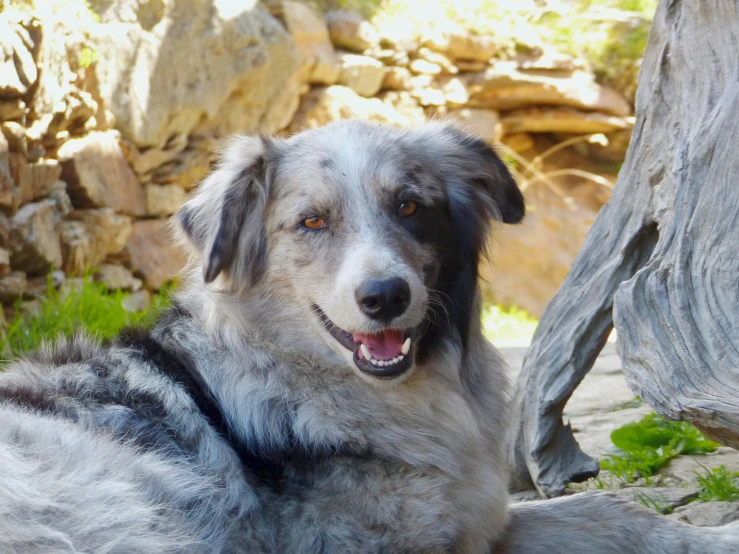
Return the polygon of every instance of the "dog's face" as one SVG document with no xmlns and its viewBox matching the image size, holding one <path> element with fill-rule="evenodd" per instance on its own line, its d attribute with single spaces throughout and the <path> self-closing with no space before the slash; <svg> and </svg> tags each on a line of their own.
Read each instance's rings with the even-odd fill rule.
<svg viewBox="0 0 739 554">
<path fill-rule="evenodd" d="M 180 210 L 176 219 L 202 259 L 206 284 L 217 279 L 234 293 L 261 287 L 272 292 L 290 287 L 279 298 L 311 313 L 312 323 L 320 327 L 318 335 L 365 376 L 387 380 L 399 379 L 431 354 L 442 333 L 455 333 L 465 341 L 475 295 L 478 259 L 485 245 L 491 217 L 510 223 L 520 221 L 524 213 L 523 197 L 503 163 L 483 141 L 467 136 L 447 124 L 430 124 L 408 131 L 357 122 L 340 122 L 284 140 L 246 137 L 235 139 L 224 155 L 220 168 L 204 181 L 195 197 Z"/>
</svg>

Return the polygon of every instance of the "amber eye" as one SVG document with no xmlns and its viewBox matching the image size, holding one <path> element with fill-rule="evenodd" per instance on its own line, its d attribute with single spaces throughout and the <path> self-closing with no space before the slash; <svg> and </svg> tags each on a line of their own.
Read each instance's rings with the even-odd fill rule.
<svg viewBox="0 0 739 554">
<path fill-rule="evenodd" d="M 416 212 L 417 208 L 417 204 L 412 200 L 408 200 L 401 203 L 398 209 L 400 216 L 407 217 L 412 215 Z"/>
<path fill-rule="evenodd" d="M 312 216 L 305 219 L 301 222 L 304 227 L 311 230 L 317 230 L 321 229 L 326 228 L 327 225 L 323 219 L 317 216 Z"/>
</svg>

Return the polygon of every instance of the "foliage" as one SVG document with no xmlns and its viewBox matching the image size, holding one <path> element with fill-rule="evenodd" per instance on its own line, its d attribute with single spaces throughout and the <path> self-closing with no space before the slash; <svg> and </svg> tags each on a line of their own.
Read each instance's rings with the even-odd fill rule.
<svg viewBox="0 0 739 554">
<path fill-rule="evenodd" d="M 677 422 L 669 421 L 654 413 L 646 416 L 640 421 L 625 425 L 613 431 L 610 438 L 620 452 L 601 461 L 601 468 L 610 471 L 623 485 L 632 482 L 638 477 L 642 477 L 648 482 L 658 469 L 679 455 L 700 455 L 712 452 L 721 445 L 707 439 L 693 426 L 686 422 Z"/>
<path fill-rule="evenodd" d="M 636 408 L 640 407 L 644 405 L 644 401 L 640 397 L 636 397 L 630 400 L 615 404 L 610 409 L 611 412 L 619 411 L 627 409 Z"/>
<path fill-rule="evenodd" d="M 704 476 L 694 470 L 697 481 L 700 487 L 699 497 L 703 502 L 714 501 L 739 502 L 739 472 L 733 471 L 729 471 L 723 464 L 710 470 L 702 466 L 705 472 Z"/>
<path fill-rule="evenodd" d="M 662 494 L 652 490 L 650 494 L 640 491 L 634 491 L 634 501 L 640 503 L 646 507 L 655 511 L 663 515 L 668 514 L 673 512 L 673 509 Z"/>
<path fill-rule="evenodd" d="M 8 325 L 6 335 L 0 339 L 0 351 L 16 356 L 35 349 L 45 340 L 52 340 L 61 335 L 68 338 L 76 332 L 84 331 L 101 339 L 107 339 L 116 336 L 124 327 L 135 324 L 146 325 L 153 323 L 156 314 L 169 304 L 169 288 L 154 297 L 151 309 L 142 312 L 132 313 L 125 310 L 122 303 L 128 294 L 123 292 L 108 293 L 105 284 L 93 281 L 87 274 L 78 285 L 57 291 L 49 278 L 46 295 L 41 301 L 38 310 L 25 311 L 20 303 L 16 304 L 14 315 Z"/>
<path fill-rule="evenodd" d="M 483 311 L 482 318 L 483 332 L 487 338 L 497 346 L 524 346 L 528 345 L 538 324 L 537 320 L 525 311 L 514 307 L 506 309 L 496 305 L 489 305 Z"/>
</svg>

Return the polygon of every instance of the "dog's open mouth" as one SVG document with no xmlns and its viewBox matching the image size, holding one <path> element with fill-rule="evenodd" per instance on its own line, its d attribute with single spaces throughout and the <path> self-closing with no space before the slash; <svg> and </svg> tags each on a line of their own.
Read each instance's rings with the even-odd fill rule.
<svg viewBox="0 0 739 554">
<path fill-rule="evenodd" d="M 413 345 L 414 333 L 410 330 L 387 329 L 377 334 L 371 334 L 351 333 L 336 326 L 323 312 L 319 307 L 314 305 L 313 308 L 318 315 L 327 331 L 343 346 L 354 353 L 353 361 L 359 370 L 374 377 L 381 378 L 393 378 L 401 375 L 412 367 L 414 354 Z"/>
</svg>

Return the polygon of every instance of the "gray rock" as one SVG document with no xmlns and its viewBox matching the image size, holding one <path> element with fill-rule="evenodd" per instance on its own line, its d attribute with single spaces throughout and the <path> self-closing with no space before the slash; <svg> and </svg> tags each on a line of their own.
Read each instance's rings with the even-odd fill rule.
<svg viewBox="0 0 739 554">
<path fill-rule="evenodd" d="M 264 5 L 192 0 L 175 0 L 167 3 L 157 3 L 160 9 L 152 11 L 147 2 L 129 2 L 125 11 L 116 8 L 114 2 L 101 11 L 102 23 L 89 29 L 92 47 L 100 57 L 94 68 L 100 85 L 100 95 L 116 119 L 116 126 L 126 138 L 140 146 L 163 146 L 172 135 L 190 135 L 197 127 L 223 134 L 261 129 L 266 132 L 274 132 L 287 126 L 298 104 L 299 81 L 292 76 L 297 74 L 299 59 L 289 34 Z M 144 21 L 158 21 L 152 28 Z"/>
<path fill-rule="evenodd" d="M 152 184 L 145 185 L 145 192 L 147 207 L 147 214 L 151 216 L 160 217 L 166 217 L 175 213 L 179 208 L 186 201 L 187 195 L 186 191 L 180 186 L 176 184 L 168 184 L 164 185 Z"/>
<path fill-rule="evenodd" d="M 699 526 L 719 526 L 728 524 L 739 520 L 739 502 L 728 502 L 712 501 L 710 502 L 694 502 L 678 508 L 669 517 L 688 523 Z"/>
<path fill-rule="evenodd" d="M 94 132 L 82 138 L 69 140 L 59 150 L 58 155 L 62 165 L 62 179 L 68 183 L 67 191 L 75 207 L 82 208 L 111 207 L 116 211 L 130 215 L 144 215 L 146 211 L 146 204 L 143 190 L 134 173 L 126 161 L 119 145 L 115 132 Z"/>
<path fill-rule="evenodd" d="M 133 313 L 143 312 L 151 307 L 152 297 L 151 292 L 145 289 L 133 293 L 125 297 L 122 301 L 123 308 L 127 311 Z"/>
<path fill-rule="evenodd" d="M 346 10 L 333 10 L 326 13 L 326 20 L 333 44 L 338 47 L 357 52 L 362 52 L 367 49 L 375 47 L 379 44 L 379 34 L 372 24 L 367 21 L 359 14 L 355 12 Z"/>
<path fill-rule="evenodd" d="M 385 73 L 385 66 L 379 61 L 371 57 L 353 54 L 344 53 L 340 53 L 339 56 L 341 63 L 341 74 L 339 78 L 339 83 L 350 88 L 362 96 L 371 97 L 377 94 L 381 88 Z"/>
<path fill-rule="evenodd" d="M 336 83 L 341 70 L 341 66 L 335 52 L 329 36 L 329 31 L 324 21 L 306 4 L 293 1 L 285 1 L 282 5 L 282 17 L 287 29 L 291 35 L 301 59 L 301 81 L 317 84 L 331 85 Z"/>
<path fill-rule="evenodd" d="M 187 260 L 186 254 L 173 243 L 167 220 L 146 220 L 134 222 L 131 235 L 126 245 L 126 250 L 130 260 L 130 266 L 134 273 L 142 277 L 146 288 L 152 290 L 157 290 L 165 283 L 171 280 L 181 271 Z"/>
<path fill-rule="evenodd" d="M 124 247 L 131 232 L 131 218 L 116 213 L 110 208 L 87 210 L 75 210 L 59 226 L 63 253 L 63 268 L 66 274 L 73 274 L 80 275 L 88 268 L 96 267 L 110 254 L 120 252 Z"/>
<path fill-rule="evenodd" d="M 51 267 L 60 267 L 62 263 L 62 256 L 57 227 L 59 215 L 56 209 L 56 203 L 52 200 L 47 199 L 37 203 L 28 204 L 22 208 L 12 217 L 10 237 L 11 264 L 15 269 L 19 269 L 32 274 L 46 271 Z"/>
<path fill-rule="evenodd" d="M 141 280 L 134 277 L 130 270 L 120 265 L 104 263 L 98 266 L 94 275 L 94 280 L 105 283 L 109 290 L 117 290 L 138 291 L 142 286 Z"/>
<path fill-rule="evenodd" d="M 28 32 L 19 24 L 11 22 L 6 15 L 0 15 L 0 96 L 11 97 L 25 95 L 36 82 L 38 77 L 38 73 L 32 51 L 34 45 Z"/>
<path fill-rule="evenodd" d="M 4 303 L 11 302 L 21 297 L 27 291 L 27 283 L 26 274 L 20 271 L 12 271 L 10 274 L 0 278 L 0 302 Z"/>
</svg>

